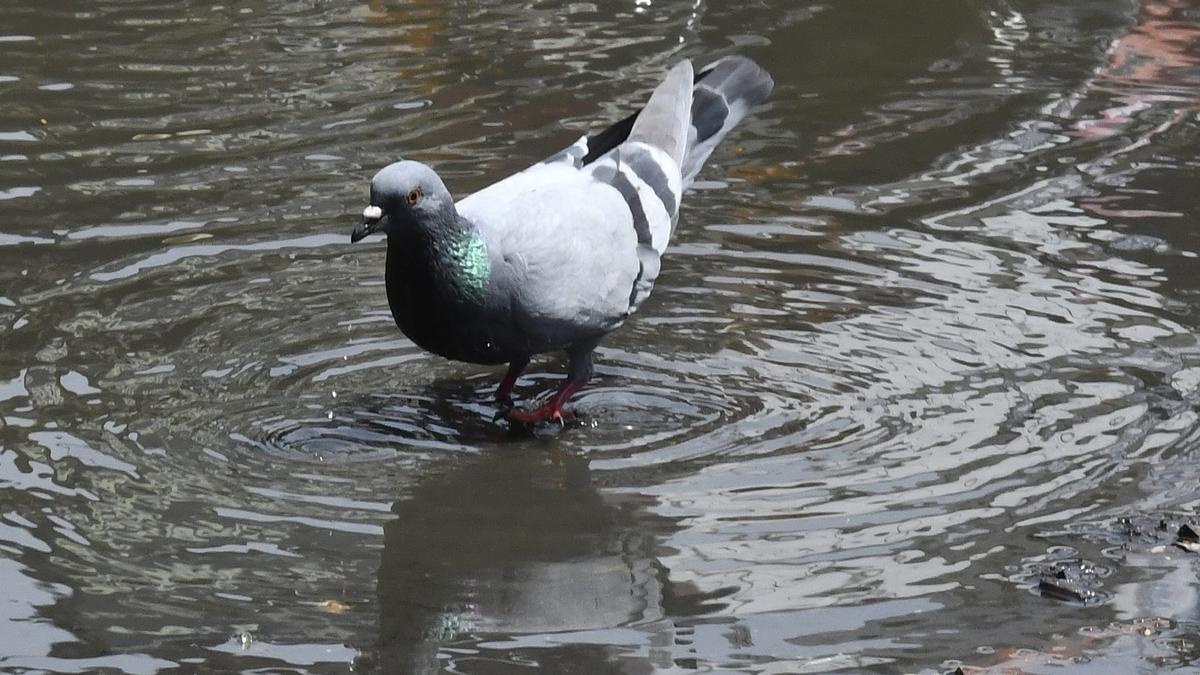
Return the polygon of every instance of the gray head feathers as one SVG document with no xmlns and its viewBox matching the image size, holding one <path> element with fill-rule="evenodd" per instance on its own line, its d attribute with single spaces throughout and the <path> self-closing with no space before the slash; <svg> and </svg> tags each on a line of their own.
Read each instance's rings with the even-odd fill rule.
<svg viewBox="0 0 1200 675">
<path fill-rule="evenodd" d="M 457 215 L 453 199 L 440 178 L 431 168 L 419 162 L 402 159 L 383 168 L 372 178 L 370 205 L 363 212 L 363 223 L 352 232 L 351 241 L 356 242 L 374 232 L 395 233 L 418 228 L 427 230 L 436 228 L 440 225 L 457 222 Z"/>
<path fill-rule="evenodd" d="M 440 177 L 429 167 L 419 162 L 408 160 L 401 160 L 385 167 L 375 174 L 371 182 L 371 205 L 380 207 L 394 225 L 410 224 L 428 220 L 439 220 L 453 215 L 453 199 Z"/>
</svg>

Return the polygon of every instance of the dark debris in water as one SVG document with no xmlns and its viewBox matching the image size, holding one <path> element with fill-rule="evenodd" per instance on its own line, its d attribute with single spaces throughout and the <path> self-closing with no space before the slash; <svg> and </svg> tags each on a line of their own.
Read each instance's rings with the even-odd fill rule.
<svg viewBox="0 0 1200 675">
<path fill-rule="evenodd" d="M 1009 578 L 1020 586 L 1028 589 L 1045 598 L 1065 602 L 1093 605 L 1107 600 L 1109 594 L 1103 590 L 1103 580 L 1112 573 L 1108 567 L 1080 557 L 1075 549 L 1062 546 L 1049 548 L 1046 554 L 1029 560 L 1023 564 L 1009 568 Z"/>
<path fill-rule="evenodd" d="M 1181 549 L 1191 552 L 1195 552 L 1200 551 L 1200 537 L 1190 524 L 1185 523 L 1178 528 L 1176 535 L 1175 546 Z"/>
<path fill-rule="evenodd" d="M 1013 584 L 1052 602 L 1091 608 L 1109 601 L 1114 593 L 1105 587 L 1106 581 L 1120 587 L 1126 567 L 1143 565 L 1159 556 L 1194 562 L 1200 560 L 1191 556 L 1200 552 L 1200 514 L 1192 512 L 1155 511 L 1073 523 L 1060 530 L 1042 533 L 1047 538 L 1074 540 L 1075 546 L 1053 545 L 1045 553 L 1006 568 L 1006 576 Z M 1200 623 L 1150 616 L 1052 636 L 1052 648 L 1033 650 L 1017 644 L 1003 649 L 996 646 L 982 646 L 980 652 L 994 655 L 987 664 L 946 663 L 944 673 L 956 675 L 980 675 L 987 673 L 1036 672 L 1084 663 L 1099 667 L 1096 672 L 1106 672 L 1107 654 L 1129 649 L 1129 645 L 1114 647 L 1120 640 L 1147 640 L 1137 648 L 1145 652 L 1144 657 L 1159 667 L 1192 666 L 1200 662 Z M 1101 564 L 1089 559 L 1086 551 L 1099 549 Z"/>
<path fill-rule="evenodd" d="M 1075 558 L 1055 561 L 1041 571 L 1036 589 L 1044 597 L 1065 602 L 1077 602 L 1085 605 L 1098 603 L 1107 598 L 1107 594 L 1099 590 L 1103 585 L 1101 578 L 1108 575 L 1108 569 L 1083 559 Z"/>
<path fill-rule="evenodd" d="M 1038 589 L 1042 596 L 1057 600 L 1086 604 L 1096 602 L 1099 596 L 1095 590 L 1087 586 L 1084 582 L 1070 577 L 1065 570 L 1059 570 L 1051 575 L 1044 575 L 1039 582 Z"/>
<path fill-rule="evenodd" d="M 1105 552 L 1111 559 L 1119 559 L 1124 552 L 1155 553 L 1167 553 L 1176 549 L 1200 554 L 1200 516 L 1194 513 L 1172 512 L 1122 516 L 1106 520 L 1078 523 L 1068 528 L 1066 534 L 1107 542 L 1114 547 Z"/>
<path fill-rule="evenodd" d="M 1101 552 L 1109 564 L 1126 562 L 1126 553 L 1165 554 L 1178 550 L 1200 554 L 1200 518 L 1190 513 L 1161 512 L 1150 514 L 1136 514 L 1073 524 L 1065 530 L 1046 534 L 1055 537 L 1068 536 L 1106 543 L 1111 546 Z M 1010 579 L 1046 598 L 1064 602 L 1091 605 L 1106 601 L 1108 593 L 1103 590 L 1103 579 L 1112 573 L 1112 569 L 1083 558 L 1075 548 L 1062 546 L 1048 548 L 1047 553 L 1010 570 Z"/>
</svg>

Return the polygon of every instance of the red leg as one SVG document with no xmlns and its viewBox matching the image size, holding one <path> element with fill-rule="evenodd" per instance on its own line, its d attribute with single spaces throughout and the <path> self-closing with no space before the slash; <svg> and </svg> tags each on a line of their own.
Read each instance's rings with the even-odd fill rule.
<svg viewBox="0 0 1200 675">
<path fill-rule="evenodd" d="M 549 420 L 554 421 L 562 421 L 565 417 L 563 407 L 568 400 L 589 380 L 592 374 L 591 352 L 594 344 L 583 349 L 569 351 L 568 378 L 549 402 L 533 410 L 522 410 L 514 409 L 508 412 L 507 416 L 510 421 L 530 425 Z"/>
<path fill-rule="evenodd" d="M 517 380 L 522 372 L 528 364 L 529 360 L 527 357 L 510 362 L 508 369 L 497 389 L 495 395 L 496 401 L 511 403 L 511 394 Z"/>
<path fill-rule="evenodd" d="M 513 402 L 511 397 L 512 391 L 519 376 L 529 362 L 529 358 L 522 358 L 510 362 L 509 366 L 495 393 L 495 398 L 499 405 L 493 419 L 497 420 L 507 417 L 513 409 Z"/>
</svg>

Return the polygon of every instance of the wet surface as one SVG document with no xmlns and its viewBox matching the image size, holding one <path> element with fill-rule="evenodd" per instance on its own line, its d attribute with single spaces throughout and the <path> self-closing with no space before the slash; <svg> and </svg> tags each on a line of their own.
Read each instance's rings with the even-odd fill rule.
<svg viewBox="0 0 1200 675">
<path fill-rule="evenodd" d="M 1200 530 L 1197 178 L 1200 13 L 1181 2 L 882 2 L 709 4 L 638 1 L 617 3 L 82 3 L 0 8 L 0 531 L 0 669 L 76 672 L 106 668 L 140 674 L 176 669 L 505 673 L 787 672 L 1024 671 L 1118 672 L 1194 665 L 1200 637 L 1197 555 L 1184 527 Z M 598 352 L 596 381 L 575 400 L 585 422 L 531 437 L 492 422 L 491 390 L 502 373 L 424 355 L 395 331 L 382 290 L 383 244 L 347 242 L 373 170 L 401 155 L 434 164 L 459 196 L 544 157 L 637 105 L 673 61 L 737 51 L 753 57 L 776 77 L 776 93 L 715 154 L 686 203 L 654 295 Z M 553 355 L 536 361 L 517 391 L 528 398 L 556 385 L 563 364 Z"/>
</svg>

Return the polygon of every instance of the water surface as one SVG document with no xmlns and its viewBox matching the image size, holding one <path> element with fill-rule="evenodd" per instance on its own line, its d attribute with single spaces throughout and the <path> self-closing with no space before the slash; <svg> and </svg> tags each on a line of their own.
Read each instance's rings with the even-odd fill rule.
<svg viewBox="0 0 1200 675">
<path fill-rule="evenodd" d="M 888 672 L 998 667 L 1120 672 L 1193 663 L 1200 630 L 1195 562 L 1168 542 L 1198 507 L 1199 288 L 1195 272 L 1200 13 L 1176 1 L 739 3 L 154 2 L 149 0 L 0 8 L 0 473 L 0 670 L 23 671 L 520 672 Z M 575 400 L 585 423 L 528 436 L 491 421 L 496 370 L 447 362 L 419 351 L 394 329 L 382 290 L 383 243 L 347 241 L 373 171 L 399 156 L 430 162 L 459 196 L 539 160 L 638 105 L 673 61 L 737 52 L 756 58 L 777 79 L 775 94 L 716 153 L 686 203 L 654 295 L 599 351 L 596 381 Z M 1086 575 L 1087 601 L 1056 599 L 1037 588 L 1055 570 Z M 525 398 L 556 386 L 564 364 L 548 355 L 519 382 Z"/>
</svg>

